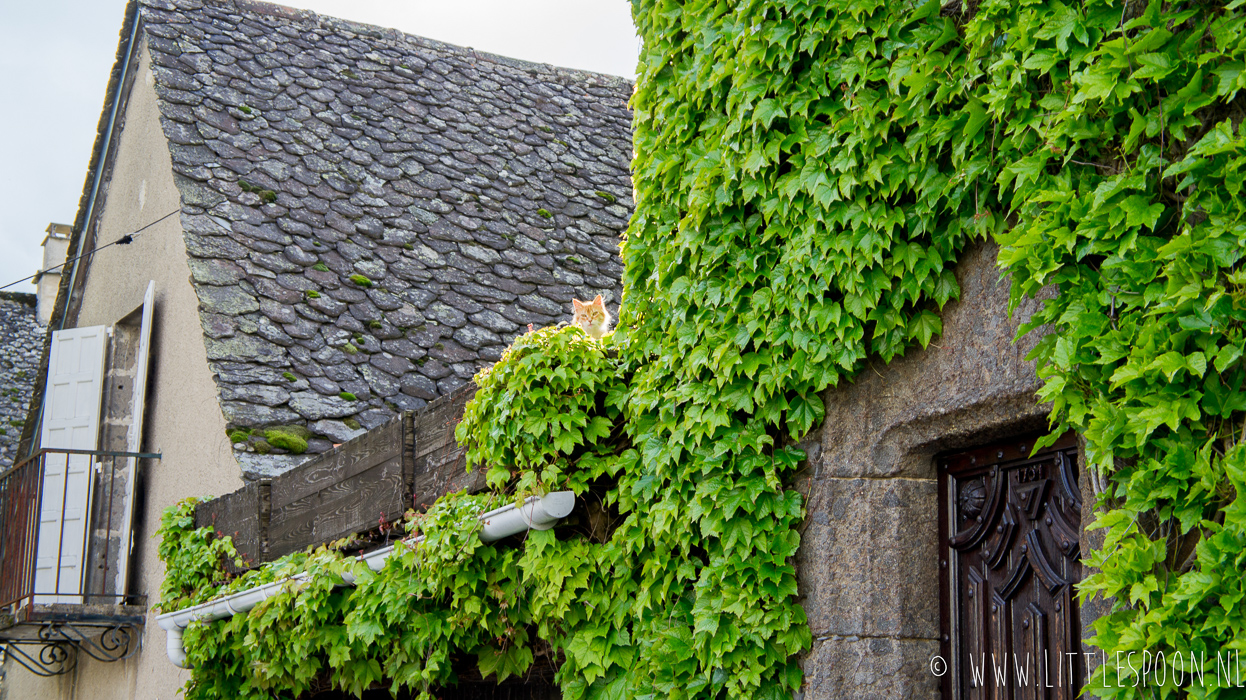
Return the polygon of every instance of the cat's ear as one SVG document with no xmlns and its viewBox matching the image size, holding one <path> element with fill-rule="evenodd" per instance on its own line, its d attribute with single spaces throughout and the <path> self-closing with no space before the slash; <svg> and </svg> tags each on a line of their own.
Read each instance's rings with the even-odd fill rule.
<svg viewBox="0 0 1246 700">
<path fill-rule="evenodd" d="M 592 303 L 594 305 L 604 306 L 604 302 L 601 295 L 599 293 L 595 298 Z"/>
<path fill-rule="evenodd" d="M 577 312 L 581 309 L 586 305 L 577 299 L 573 299 L 573 307 Z"/>
</svg>

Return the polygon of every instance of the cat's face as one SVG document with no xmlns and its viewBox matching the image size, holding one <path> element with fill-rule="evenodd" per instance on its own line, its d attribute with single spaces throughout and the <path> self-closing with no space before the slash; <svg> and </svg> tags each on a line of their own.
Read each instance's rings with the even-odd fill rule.
<svg viewBox="0 0 1246 700">
<path fill-rule="evenodd" d="M 582 327 L 586 327 L 590 325 L 597 325 L 605 322 L 607 315 L 603 299 L 598 294 L 592 302 L 582 302 L 577 299 L 573 299 L 574 322 Z"/>
<path fill-rule="evenodd" d="M 600 339 L 610 332 L 611 319 L 601 296 L 599 295 L 591 302 L 583 302 L 573 299 L 573 324 L 581 328 L 591 337 Z"/>
</svg>

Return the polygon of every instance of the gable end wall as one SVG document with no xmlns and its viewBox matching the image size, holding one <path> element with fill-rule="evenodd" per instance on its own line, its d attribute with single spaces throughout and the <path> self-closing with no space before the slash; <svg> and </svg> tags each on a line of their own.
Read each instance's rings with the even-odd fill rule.
<svg viewBox="0 0 1246 700">
<path fill-rule="evenodd" d="M 180 216 L 175 215 L 144 231 L 131 244 L 112 246 L 83 261 L 81 293 L 75 326 L 112 325 L 141 304 L 148 281 L 155 280 L 155 308 L 142 450 L 163 453 L 161 461 L 145 460 L 140 467 L 131 589 L 148 597 L 149 610 L 157 601 L 164 570 L 155 553 L 159 543 L 153 536 L 163 511 L 185 497 L 225 494 L 241 486 L 240 471 L 229 442 L 215 384 L 209 371 L 195 292 L 192 286 Z M 135 78 L 132 84 L 96 230 L 96 242 L 111 242 L 181 208 L 181 197 L 174 183 L 169 146 L 161 128 L 145 40 L 140 47 Z M 39 679 L 12 663 L 5 666 L 9 698 L 67 698 L 77 696 L 102 700 L 176 697 L 189 674 L 173 666 L 166 657 L 164 632 L 156 625 L 152 611 L 142 631 L 142 650 L 124 662 L 100 663 L 81 654 L 72 678 Z"/>
</svg>

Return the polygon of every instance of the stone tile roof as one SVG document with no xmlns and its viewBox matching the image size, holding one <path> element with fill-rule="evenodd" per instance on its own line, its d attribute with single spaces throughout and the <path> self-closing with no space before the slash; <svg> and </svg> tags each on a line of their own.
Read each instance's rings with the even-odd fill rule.
<svg viewBox="0 0 1246 700">
<path fill-rule="evenodd" d="M 37 321 L 36 296 L 32 294 L 0 292 L 0 468 L 6 468 L 13 465 L 18 451 L 17 447 L 40 366 L 45 330 Z"/>
<path fill-rule="evenodd" d="M 545 326 L 569 316 L 571 299 L 601 294 L 616 306 L 621 296 L 618 244 L 631 212 L 629 81 L 619 78 L 515 61 L 396 32 L 248 0 L 144 0 L 141 8 L 165 134 L 169 141 L 209 360 L 230 426 L 308 425 L 311 453 L 456 389 L 493 360 L 526 325 Z"/>
</svg>

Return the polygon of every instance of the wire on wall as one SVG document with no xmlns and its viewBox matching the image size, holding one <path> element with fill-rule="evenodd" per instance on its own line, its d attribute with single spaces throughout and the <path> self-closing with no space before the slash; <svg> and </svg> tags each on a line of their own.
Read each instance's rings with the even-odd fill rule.
<svg viewBox="0 0 1246 700">
<path fill-rule="evenodd" d="M 78 260 L 115 245 L 126 245 L 132 243 L 135 237 L 147 229 L 159 223 L 180 212 L 179 208 L 154 221 L 147 224 L 133 232 L 124 235 L 114 241 L 67 260 L 61 264 L 26 277 L 0 287 L 3 290 L 15 285 L 48 273 L 56 271 Z"/>
</svg>

